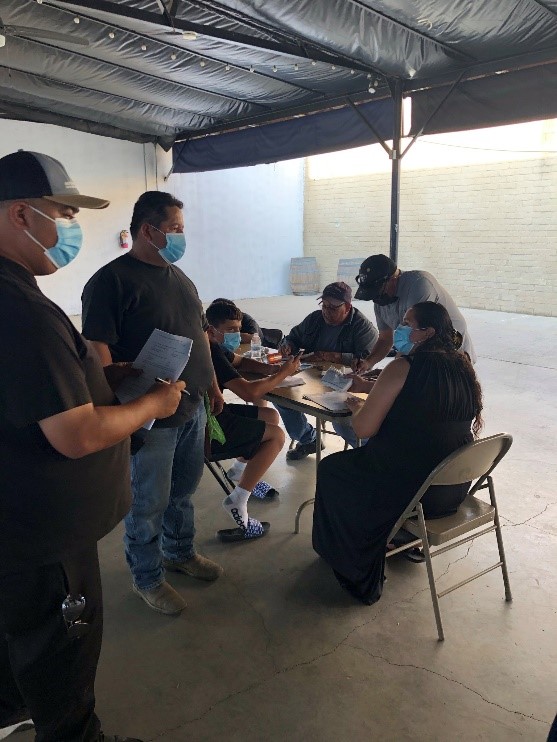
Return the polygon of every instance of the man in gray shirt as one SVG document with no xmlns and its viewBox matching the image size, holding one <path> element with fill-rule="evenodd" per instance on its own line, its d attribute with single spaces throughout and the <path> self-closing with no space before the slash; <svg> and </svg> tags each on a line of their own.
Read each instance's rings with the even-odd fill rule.
<svg viewBox="0 0 557 742">
<path fill-rule="evenodd" d="M 467 354 L 473 364 L 476 360 L 476 356 L 464 317 L 447 291 L 429 272 L 417 270 L 409 271 L 401 271 L 392 260 L 384 255 L 378 254 L 369 257 L 362 263 L 357 281 L 359 285 L 355 298 L 374 302 L 379 338 L 370 355 L 357 364 L 357 371 L 361 372 L 372 368 L 387 355 L 392 347 L 394 330 L 402 322 L 405 312 L 416 303 L 430 301 L 443 305 L 449 314 L 454 327 L 463 337 L 461 350 Z"/>
</svg>

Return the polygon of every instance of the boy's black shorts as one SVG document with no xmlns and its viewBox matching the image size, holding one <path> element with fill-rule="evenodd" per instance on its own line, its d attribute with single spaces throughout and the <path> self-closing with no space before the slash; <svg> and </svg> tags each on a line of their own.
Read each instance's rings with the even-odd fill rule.
<svg viewBox="0 0 557 742">
<path fill-rule="evenodd" d="M 240 404 L 229 404 L 225 403 L 223 410 L 216 418 L 224 432 L 227 441 L 222 445 L 216 440 L 211 441 L 211 457 L 214 461 L 240 457 L 248 459 L 253 458 L 261 443 L 265 429 L 265 421 L 257 419 L 258 407 L 254 405 Z"/>
</svg>

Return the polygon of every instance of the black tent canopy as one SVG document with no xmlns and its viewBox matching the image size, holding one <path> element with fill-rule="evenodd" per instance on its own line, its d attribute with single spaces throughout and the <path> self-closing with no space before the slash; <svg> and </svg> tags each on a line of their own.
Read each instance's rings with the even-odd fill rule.
<svg viewBox="0 0 557 742">
<path fill-rule="evenodd" d="M 411 136 L 487 126 L 557 116 L 557 0 L 277 0 L 0 0 L 0 117 L 51 123 L 107 136 L 174 147 L 174 169 L 180 173 L 268 162 L 381 141 L 393 162 L 393 225 L 391 249 L 395 238 L 403 97 L 412 97 Z"/>
</svg>

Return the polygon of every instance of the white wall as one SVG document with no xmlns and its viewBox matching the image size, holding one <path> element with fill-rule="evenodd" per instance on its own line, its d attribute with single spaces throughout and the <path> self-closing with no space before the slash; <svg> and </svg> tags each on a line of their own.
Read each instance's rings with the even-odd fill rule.
<svg viewBox="0 0 557 742">
<path fill-rule="evenodd" d="M 21 148 L 42 152 L 62 161 L 81 193 L 108 198 L 112 204 L 105 210 L 82 210 L 78 216 L 84 232 L 84 245 L 79 255 L 73 263 L 51 276 L 39 279 L 40 288 L 69 314 L 81 314 L 80 296 L 84 284 L 99 267 L 123 253 L 117 242 L 120 230 L 129 228 L 133 204 L 144 189 L 156 189 L 154 145 L 141 145 L 79 132 L 51 125 L 0 120 L 0 157 Z M 158 162 L 159 186 L 163 177 L 170 167 L 170 162 Z M 164 154 L 160 150 L 159 159 L 164 161 Z"/>
<path fill-rule="evenodd" d="M 186 255 L 179 265 L 195 283 L 202 299 L 208 301 L 218 296 L 233 298 L 272 296 L 290 293 L 289 280 L 290 257 L 303 256 L 303 204 L 304 170 L 303 159 L 273 164 L 204 173 L 172 175 L 166 184 L 160 184 L 161 189 L 169 190 L 184 202 L 187 245 Z"/>
</svg>

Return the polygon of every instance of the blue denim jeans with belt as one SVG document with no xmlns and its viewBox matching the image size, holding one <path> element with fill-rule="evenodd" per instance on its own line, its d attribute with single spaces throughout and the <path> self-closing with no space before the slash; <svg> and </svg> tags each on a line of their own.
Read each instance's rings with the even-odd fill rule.
<svg viewBox="0 0 557 742">
<path fill-rule="evenodd" d="M 146 432 L 144 444 L 131 460 L 132 507 L 125 519 L 125 534 L 124 538 L 126 557 L 135 585 L 142 590 L 154 589 L 162 584 L 165 573 L 162 563 L 163 557 L 174 562 L 182 562 L 194 556 L 194 509 L 191 500 L 202 476 L 204 463 L 204 442 L 206 419 L 205 407 L 201 401 L 194 417 L 179 427 L 167 428 L 154 428 Z"/>
</svg>

